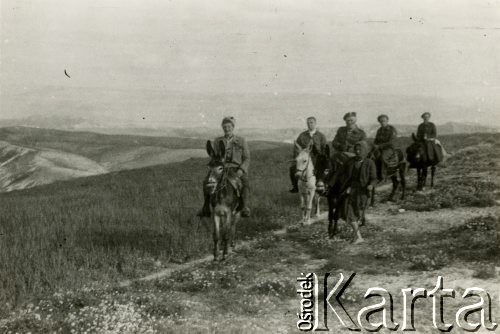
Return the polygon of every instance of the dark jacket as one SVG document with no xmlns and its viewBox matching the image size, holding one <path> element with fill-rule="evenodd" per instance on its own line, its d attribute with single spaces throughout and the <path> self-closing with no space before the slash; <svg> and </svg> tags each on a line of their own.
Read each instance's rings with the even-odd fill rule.
<svg viewBox="0 0 500 334">
<path fill-rule="evenodd" d="M 428 139 L 435 139 L 437 136 L 437 132 L 435 124 L 431 122 L 427 122 L 427 123 L 423 122 L 418 126 L 417 133 L 417 139 L 421 140 Z"/>
<path fill-rule="evenodd" d="M 379 149 L 383 150 L 387 148 L 394 148 L 393 143 L 394 140 L 397 136 L 397 132 L 396 130 L 393 126 L 389 125 L 385 126 L 387 127 L 380 127 L 377 131 L 374 142 L 374 144 L 379 146 Z"/>
<path fill-rule="evenodd" d="M 325 135 L 320 132 L 316 130 L 316 131 L 311 138 L 310 132 L 306 130 L 297 137 L 296 142 L 300 147 L 305 148 L 309 145 L 311 141 L 313 145 L 312 154 L 316 156 L 325 154 L 325 150 L 327 143 Z M 293 155 L 295 158 L 298 154 L 298 148 L 294 144 L 294 150 Z"/>
<path fill-rule="evenodd" d="M 354 152 L 354 145 L 361 141 L 366 140 L 366 136 L 365 132 L 361 129 L 357 127 L 351 130 L 344 126 L 338 129 L 336 134 L 332 142 L 332 147 L 336 150 L 342 152 Z"/>
<path fill-rule="evenodd" d="M 224 136 L 219 137 L 214 140 L 214 150 L 217 156 L 221 156 L 226 166 L 231 167 L 236 167 L 241 169 L 247 174 L 250 162 L 250 153 L 248 145 L 244 138 L 236 135 L 234 135 L 230 141 Z M 221 141 L 224 144 L 225 152 L 220 152 L 220 145 Z"/>
</svg>

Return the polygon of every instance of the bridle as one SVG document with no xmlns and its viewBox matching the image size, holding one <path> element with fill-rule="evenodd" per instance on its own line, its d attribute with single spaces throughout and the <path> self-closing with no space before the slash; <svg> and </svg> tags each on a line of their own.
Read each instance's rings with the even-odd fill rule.
<svg viewBox="0 0 500 334">
<path fill-rule="evenodd" d="M 301 181 L 307 181 L 307 175 L 304 173 L 306 173 L 310 163 L 311 159 L 310 153 L 309 155 L 308 153 L 308 158 L 305 167 L 302 169 L 296 169 L 298 170 L 296 171 L 301 173 L 300 178 Z"/>
</svg>

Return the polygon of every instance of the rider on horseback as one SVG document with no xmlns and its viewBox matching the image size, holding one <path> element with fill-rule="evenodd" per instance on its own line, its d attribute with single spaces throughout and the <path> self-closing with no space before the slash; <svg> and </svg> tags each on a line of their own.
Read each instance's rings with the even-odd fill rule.
<svg viewBox="0 0 500 334">
<path fill-rule="evenodd" d="M 311 159 L 313 164 L 316 168 L 315 172 L 317 177 L 318 181 L 322 181 L 321 175 L 319 175 L 317 166 L 319 168 L 318 160 L 323 157 L 327 160 L 326 153 L 326 137 L 317 129 L 316 125 L 317 123 L 316 118 L 311 116 L 307 118 L 307 130 L 301 133 L 295 141 L 296 145 L 294 145 L 293 158 L 295 159 L 299 152 L 298 145 L 303 149 L 307 147 L 311 144 L 312 145 L 311 154 Z M 292 189 L 289 191 L 293 193 L 298 193 L 298 181 L 296 175 L 296 163 L 294 162 L 290 168 L 290 179 L 292 183 Z"/>
<path fill-rule="evenodd" d="M 373 149 L 374 151 L 377 169 L 377 178 L 380 182 L 387 177 L 387 169 L 396 167 L 398 164 L 398 157 L 394 148 L 393 141 L 397 136 L 397 131 L 393 126 L 388 124 L 389 119 L 387 115 L 383 114 L 377 117 L 377 119 L 381 126 L 377 131 L 374 142 Z"/>
<path fill-rule="evenodd" d="M 332 146 L 334 150 L 333 163 L 333 171 L 337 170 L 350 158 L 355 157 L 355 152 L 354 147 L 358 142 L 366 140 L 366 133 L 356 125 L 356 112 L 349 112 L 344 115 L 343 119 L 347 125 L 339 128 L 332 142 Z"/>
<path fill-rule="evenodd" d="M 443 159 L 443 154 L 441 146 L 437 138 L 437 132 L 435 124 L 429 121 L 431 116 L 430 112 L 426 112 L 421 115 L 423 122 L 418 126 L 417 133 L 417 140 L 421 141 L 424 145 L 424 161 L 434 161 L 441 162 Z"/>
<path fill-rule="evenodd" d="M 241 196 L 241 215 L 244 217 L 249 217 L 250 213 L 250 209 L 248 208 L 249 190 L 248 170 L 250 162 L 250 152 L 246 140 L 242 137 L 233 134 L 235 123 L 235 119 L 232 117 L 225 117 L 222 121 L 222 128 L 224 132 L 224 136 L 219 137 L 214 140 L 213 146 L 216 156 L 220 156 L 225 167 L 230 173 L 238 176 L 242 183 Z M 203 180 L 204 200 L 203 208 L 198 212 L 198 216 L 203 217 L 210 217 L 210 195 L 207 190 L 208 176 Z M 225 152 L 219 152 L 220 147 L 224 147 Z"/>
</svg>

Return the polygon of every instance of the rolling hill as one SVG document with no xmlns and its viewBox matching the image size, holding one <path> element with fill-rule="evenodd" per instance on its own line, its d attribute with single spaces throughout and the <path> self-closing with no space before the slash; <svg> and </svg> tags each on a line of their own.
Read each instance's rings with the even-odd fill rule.
<svg viewBox="0 0 500 334">
<path fill-rule="evenodd" d="M 181 138 L 128 136 L 122 135 L 107 135 L 85 132 L 71 132 L 58 130 L 17 127 L 10 128 L 0 128 L 0 192 L 22 189 L 74 178 L 106 173 L 112 171 L 137 168 L 180 161 L 195 157 L 201 157 L 206 155 L 203 146 L 205 141 Z"/>
<path fill-rule="evenodd" d="M 87 132 L 80 132 L 22 127 L 8 127 L 0 129 L 0 192 L 22 189 L 63 180 L 123 170 L 132 169 L 183 161 L 188 159 L 205 157 L 205 139 L 124 135 L 110 135 Z M 283 145 L 279 143 L 258 141 L 249 143 L 252 150 L 258 150 L 275 148 Z"/>
<path fill-rule="evenodd" d="M 59 151 L 47 149 L 34 149 L 13 145 L 4 141 L 0 141 L 0 191 L 9 191 L 28 188 L 57 181 L 106 173 L 108 171 L 93 160 L 75 154 Z"/>
</svg>

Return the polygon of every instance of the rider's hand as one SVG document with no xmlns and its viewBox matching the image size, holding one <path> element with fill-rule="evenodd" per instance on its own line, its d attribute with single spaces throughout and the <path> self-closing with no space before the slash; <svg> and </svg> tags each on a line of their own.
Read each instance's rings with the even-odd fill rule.
<svg viewBox="0 0 500 334">
<path fill-rule="evenodd" d="M 243 170 L 242 169 L 238 169 L 237 171 L 237 175 L 238 177 L 242 177 L 244 174 Z"/>
<path fill-rule="evenodd" d="M 346 194 L 350 194 L 351 192 L 351 188 L 349 187 L 348 189 L 347 187 Z"/>
</svg>

